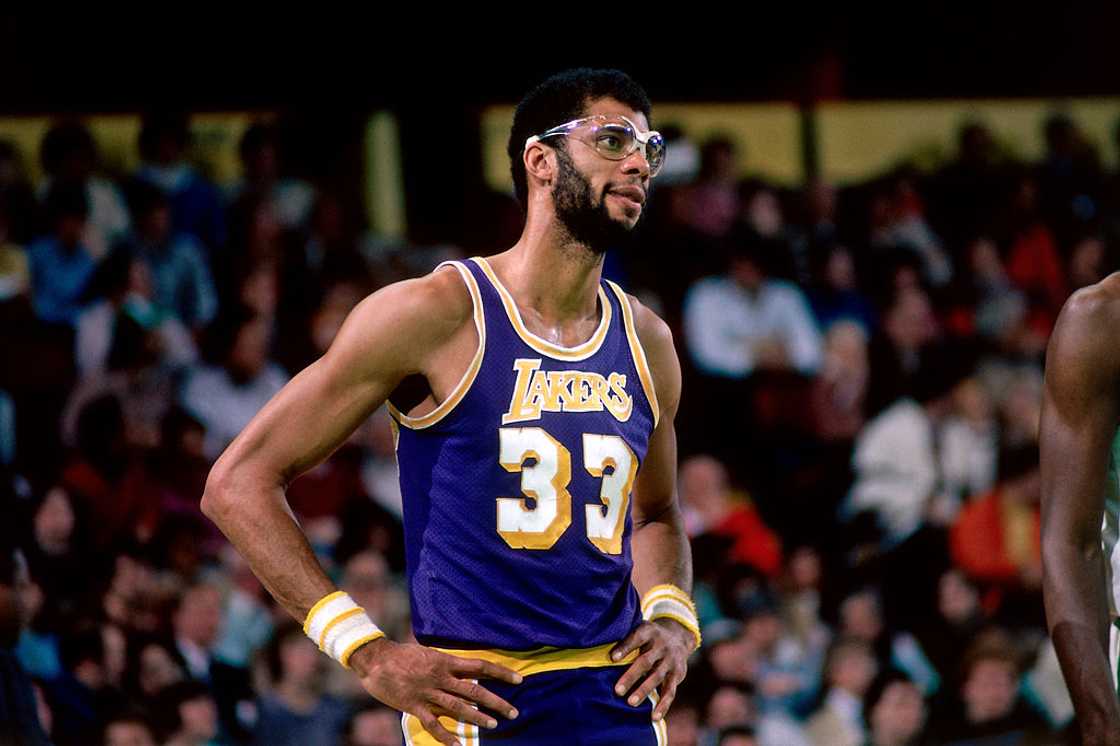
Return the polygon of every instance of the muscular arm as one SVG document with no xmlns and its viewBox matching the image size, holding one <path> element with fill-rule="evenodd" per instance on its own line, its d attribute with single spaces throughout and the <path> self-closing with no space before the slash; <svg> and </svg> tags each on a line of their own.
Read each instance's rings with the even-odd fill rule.
<svg viewBox="0 0 1120 746">
<path fill-rule="evenodd" d="M 636 327 L 647 357 L 660 409 L 659 422 L 651 437 L 646 457 L 636 480 L 633 511 L 635 529 L 632 540 L 634 563 L 634 583 L 641 595 L 658 584 L 671 583 L 691 593 L 692 576 L 691 555 L 677 496 L 677 444 L 674 423 L 681 392 L 681 371 L 668 325 L 634 300 Z"/>
<path fill-rule="evenodd" d="M 334 590 L 284 499 L 286 486 L 299 475 L 324 460 L 383 402 L 406 375 L 424 372 L 430 355 L 451 337 L 470 314 L 470 302 L 455 272 L 441 272 L 428 277 L 389 286 L 366 299 L 351 312 L 326 355 L 300 373 L 264 407 L 218 459 L 208 477 L 201 508 L 248 560 L 255 574 L 283 607 L 301 623 L 314 603 Z"/>
<path fill-rule="evenodd" d="M 1120 733 L 1120 715 L 1107 656 L 1109 619 L 1106 598 L 1105 562 L 1100 535 L 1110 444 L 1115 434 L 1120 407 L 1120 349 L 1116 335 L 1120 322 L 1120 281 L 1114 277 L 1074 295 L 1062 311 L 1048 348 L 1041 428 L 1043 586 L 1048 625 L 1087 743 L 1116 743 Z"/>
<path fill-rule="evenodd" d="M 633 580 L 641 595 L 659 584 L 673 584 L 690 593 L 692 581 L 691 554 L 677 498 L 676 481 L 677 458 L 674 419 L 679 401 L 681 374 L 670 331 L 666 324 L 636 301 L 632 301 L 638 335 L 646 354 L 660 409 L 659 421 L 653 433 L 635 485 L 633 508 L 634 526 L 632 549 L 634 561 Z M 678 685 L 685 678 L 688 658 L 695 644 L 694 634 L 682 624 L 667 618 L 658 618 L 652 623 L 642 624 L 615 647 L 613 654 L 617 660 L 635 650 L 643 651 L 616 683 L 616 693 L 623 697 L 629 692 L 628 703 L 635 707 L 656 688 L 661 696 L 652 714 L 655 721 L 664 717 L 671 706 Z"/>
</svg>

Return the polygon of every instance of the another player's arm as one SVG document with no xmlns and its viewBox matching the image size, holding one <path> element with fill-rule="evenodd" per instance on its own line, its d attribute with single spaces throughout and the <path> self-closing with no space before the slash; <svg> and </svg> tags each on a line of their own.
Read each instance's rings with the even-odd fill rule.
<svg viewBox="0 0 1120 746">
<path fill-rule="evenodd" d="M 1100 536 L 1109 452 L 1120 412 L 1120 350 L 1115 333 L 1120 326 L 1120 280 L 1108 279 L 1098 285 L 1079 292 L 1068 301 L 1059 318 L 1048 347 L 1041 427 L 1043 587 L 1048 625 L 1087 744 L 1120 744 L 1120 710 L 1108 659 L 1108 616 L 1105 563 Z"/>
<path fill-rule="evenodd" d="M 659 422 L 651 436 L 647 453 L 636 480 L 633 501 L 634 530 L 632 540 L 635 585 L 641 595 L 658 585 L 671 584 L 691 594 L 692 577 L 691 554 L 677 495 L 677 446 L 674 422 L 681 392 L 681 373 L 670 329 L 663 321 L 632 299 L 637 333 L 646 353 L 660 409 Z M 685 678 L 688 658 L 695 644 L 694 633 L 681 624 L 669 619 L 664 618 L 641 625 L 612 651 L 622 656 L 638 648 L 642 652 L 620 679 L 616 688 L 621 695 L 634 689 L 627 700 L 632 704 L 640 703 L 657 687 L 661 697 L 654 711 L 655 720 L 664 717 L 672 703 L 677 686 Z"/>
<path fill-rule="evenodd" d="M 329 456 L 384 401 L 405 376 L 430 371 L 437 356 L 471 325 L 471 302 L 455 271 L 442 271 L 421 279 L 390 285 L 361 302 L 348 317 L 326 354 L 292 379 L 251 421 L 216 462 L 208 478 L 201 507 L 248 560 L 255 574 L 283 607 L 301 622 L 319 599 L 336 590 L 322 569 L 286 501 L 285 489 L 291 481 Z M 413 714 L 443 743 L 458 743 L 435 719 L 441 714 L 488 727 L 492 719 L 469 705 L 476 702 L 506 715 L 511 705 L 466 679 L 495 678 L 517 682 L 517 674 L 482 661 L 465 661 L 414 645 L 398 645 L 382 638 L 360 647 L 349 660 L 372 695 L 394 707 Z"/>
</svg>

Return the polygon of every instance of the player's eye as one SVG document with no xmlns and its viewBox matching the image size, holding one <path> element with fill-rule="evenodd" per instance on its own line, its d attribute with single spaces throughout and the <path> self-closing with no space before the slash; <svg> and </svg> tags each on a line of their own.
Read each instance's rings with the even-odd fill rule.
<svg viewBox="0 0 1120 746">
<path fill-rule="evenodd" d="M 616 129 L 611 129 L 603 128 L 598 134 L 596 138 L 597 147 L 603 152 L 607 154 L 621 155 L 625 153 L 630 138 L 626 136 L 625 132 L 621 132 Z"/>
</svg>

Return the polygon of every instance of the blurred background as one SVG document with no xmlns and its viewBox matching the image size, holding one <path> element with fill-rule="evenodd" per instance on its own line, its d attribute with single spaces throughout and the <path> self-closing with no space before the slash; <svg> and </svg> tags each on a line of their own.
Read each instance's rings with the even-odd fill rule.
<svg viewBox="0 0 1120 746">
<path fill-rule="evenodd" d="M 706 638 L 669 717 L 671 746 L 1076 742 L 1076 724 L 1045 629 L 1040 586 L 1038 424 L 1043 352 L 1056 315 L 1070 293 L 1117 270 L 1120 235 L 1120 85 L 1115 77 L 1116 12 L 1073 6 L 1032 16 L 979 6 L 954 14 L 924 5 L 894 14 L 817 12 L 801 18 L 684 19 L 681 7 L 645 22 L 623 10 L 613 27 L 589 9 L 570 8 L 545 41 L 524 28 L 488 39 L 412 26 L 405 45 L 375 16 L 342 23 L 323 12 L 301 21 L 184 18 L 0 17 L 0 513 L 30 572 L 0 562 L 0 588 L 20 602 L 0 605 L 15 659 L 34 680 L 37 713 L 55 744 L 401 744 L 398 715 L 374 703 L 278 609 L 197 506 L 209 465 L 266 400 L 325 350 L 351 307 L 384 284 L 429 272 L 440 261 L 509 248 L 522 228 L 504 151 L 515 101 L 546 75 L 576 65 L 621 67 L 647 89 L 670 152 L 633 243 L 609 254 L 605 271 L 671 323 L 685 375 L 679 418 L 680 496 L 694 550 L 697 601 Z M 395 640 L 410 638 L 395 462 L 387 415 L 379 411 L 328 461 L 292 484 L 288 497 L 328 571 Z M 601 47 L 577 40 L 582 23 L 605 37 Z"/>
</svg>

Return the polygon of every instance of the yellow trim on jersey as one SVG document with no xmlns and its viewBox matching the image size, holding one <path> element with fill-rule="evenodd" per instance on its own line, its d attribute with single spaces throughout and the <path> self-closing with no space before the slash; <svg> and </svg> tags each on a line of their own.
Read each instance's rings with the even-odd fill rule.
<svg viewBox="0 0 1120 746">
<path fill-rule="evenodd" d="M 483 660 L 501 665 L 525 676 L 551 671 L 627 665 L 639 656 L 640 651 L 635 650 L 619 661 L 611 661 L 609 654 L 616 644 L 612 643 L 590 648 L 565 649 L 545 647 L 530 651 L 510 651 L 489 649 L 479 650 L 462 650 L 434 648 L 442 652 L 462 658 Z"/>
<path fill-rule="evenodd" d="M 422 416 L 411 417 L 401 412 L 390 402 L 385 402 L 394 420 L 411 429 L 421 429 L 429 427 L 437 423 L 449 414 L 452 410 L 464 397 L 473 383 L 481 367 L 485 351 L 485 321 L 483 305 L 477 282 L 469 270 L 458 262 L 445 262 L 437 267 L 436 271 L 444 266 L 452 266 L 459 272 L 468 288 L 472 300 L 474 321 L 479 338 L 479 345 L 470 365 L 450 395 L 432 411 Z"/>
<path fill-rule="evenodd" d="M 669 746 L 667 720 L 663 718 L 660 720 L 653 720 L 652 723 L 655 734 L 657 746 Z M 655 688 L 648 696 L 655 710 L 660 700 L 660 698 Z"/>
<path fill-rule="evenodd" d="M 304 633 L 307 635 L 310 629 L 310 624 L 312 619 L 318 611 L 322 609 L 326 604 L 342 596 L 346 595 L 344 591 L 339 590 L 331 593 L 325 596 L 313 605 L 306 616 L 304 626 L 303 624 Z"/>
<path fill-rule="evenodd" d="M 441 746 L 441 743 L 426 731 L 417 717 L 407 713 L 403 713 L 401 722 L 406 746 Z M 457 721 L 448 716 L 440 716 L 439 721 L 442 726 L 459 737 L 462 746 L 480 746 L 479 729 L 477 725 Z"/>
<path fill-rule="evenodd" d="M 498 278 L 487 260 L 481 256 L 472 259 L 484 272 L 498 293 L 514 330 L 528 346 L 540 353 L 559 360 L 572 361 L 580 361 L 586 359 L 598 351 L 609 329 L 613 311 L 608 297 L 600 284 L 598 290 L 598 297 L 602 312 L 600 323 L 592 337 L 585 342 L 575 347 L 563 347 L 547 341 L 530 332 L 524 324 L 518 308 L 512 296 Z"/>
<path fill-rule="evenodd" d="M 660 414 L 658 401 L 652 375 L 650 371 L 644 349 L 637 334 L 634 322 L 633 315 L 628 296 L 616 283 L 608 280 L 607 282 L 619 299 L 625 328 L 634 364 L 638 372 L 642 386 L 653 412 L 653 423 L 656 429 Z"/>
</svg>

